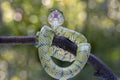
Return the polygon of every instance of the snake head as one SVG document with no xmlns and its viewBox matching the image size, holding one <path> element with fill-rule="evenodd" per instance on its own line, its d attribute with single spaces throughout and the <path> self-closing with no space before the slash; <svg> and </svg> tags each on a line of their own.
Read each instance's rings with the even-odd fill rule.
<svg viewBox="0 0 120 80">
<path fill-rule="evenodd" d="M 51 26 L 53 30 L 56 30 L 58 26 L 62 25 L 64 22 L 64 18 L 63 14 L 60 10 L 54 9 L 56 10 L 52 10 L 49 15 L 48 17 L 48 21 Z"/>
</svg>

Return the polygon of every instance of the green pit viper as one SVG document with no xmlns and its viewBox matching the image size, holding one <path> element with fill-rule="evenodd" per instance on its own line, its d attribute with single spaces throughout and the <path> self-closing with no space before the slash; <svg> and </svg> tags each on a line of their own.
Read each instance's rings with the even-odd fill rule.
<svg viewBox="0 0 120 80">
<path fill-rule="evenodd" d="M 48 21 L 50 25 L 50 27 L 46 25 L 44 25 L 40 31 L 36 33 L 38 39 L 37 46 L 41 63 L 45 71 L 52 77 L 59 80 L 66 80 L 73 77 L 79 73 L 82 69 L 86 63 L 88 59 L 90 52 L 90 45 L 87 41 L 87 40 L 82 34 L 72 30 L 65 28 L 61 26 L 64 22 L 64 17 L 62 12 L 58 10 L 54 10 L 49 14 L 48 19 Z M 76 56 L 70 53 L 70 52 L 56 46 L 52 45 L 52 43 L 54 36 L 63 36 L 69 39 L 70 41 L 74 42 L 77 46 Z M 64 67 L 59 66 L 53 61 L 51 57 L 53 57 L 59 60 L 64 61 L 73 62 L 70 66 Z M 69 44 L 68 45 L 69 47 Z"/>
</svg>

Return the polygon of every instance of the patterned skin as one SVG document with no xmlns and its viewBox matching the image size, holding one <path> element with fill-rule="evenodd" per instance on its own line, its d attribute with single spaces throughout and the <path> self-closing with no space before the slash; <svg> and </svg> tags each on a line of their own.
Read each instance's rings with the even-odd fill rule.
<svg viewBox="0 0 120 80">
<path fill-rule="evenodd" d="M 66 80 L 73 77 L 79 73 L 86 63 L 90 53 L 90 45 L 91 44 L 87 43 L 87 39 L 81 34 L 75 31 L 67 29 L 68 28 L 63 28 L 61 25 L 63 24 L 64 20 L 63 14 L 58 10 L 54 10 L 49 14 L 48 19 L 49 24 L 50 22 L 51 27 L 47 26 L 43 26 L 40 32 L 37 33 L 38 41 L 37 47 L 39 52 L 39 56 L 41 61 L 41 63 L 46 72 L 52 77 L 56 79 L 62 80 Z M 52 43 L 54 36 L 63 36 L 67 38 L 76 44 L 77 46 L 76 56 L 67 51 L 63 50 L 63 49 L 52 45 Z M 51 57 L 55 57 L 55 58 L 60 60 L 63 61 L 73 62 L 70 66 L 66 67 L 63 67 L 59 66 L 53 61 Z"/>
</svg>

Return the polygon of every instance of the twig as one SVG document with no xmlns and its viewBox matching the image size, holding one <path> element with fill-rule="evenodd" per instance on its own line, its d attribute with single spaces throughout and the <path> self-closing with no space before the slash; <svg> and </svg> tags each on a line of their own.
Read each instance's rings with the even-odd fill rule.
<svg viewBox="0 0 120 80">
<path fill-rule="evenodd" d="M 108 66 L 95 56 L 96 55 L 91 54 L 89 57 L 88 61 L 87 63 L 91 65 L 96 71 L 94 74 L 95 76 L 101 78 L 103 80 L 120 80 L 120 78 L 119 78 L 110 70 Z M 0 39 L 0 45 L 7 45 L 5 44 L 9 45 L 7 44 L 12 45 L 25 45 L 23 44 L 28 45 L 35 45 L 36 39 L 36 37 L 34 36 L 1 36 Z M 53 44 L 54 45 L 58 46 L 62 48 L 64 45 L 64 49 L 65 49 L 73 53 L 74 53 L 74 52 L 76 48 L 73 47 L 77 45 L 72 43 L 66 38 L 64 37 L 59 36 L 61 37 L 57 36 L 59 37 L 54 37 Z M 69 44 L 69 46 L 72 46 L 70 47 L 66 46 Z"/>
<path fill-rule="evenodd" d="M 112 72 L 108 66 L 99 59 L 94 55 L 91 54 L 89 57 L 89 58 L 87 63 L 91 65 L 92 67 L 93 65 L 93 67 L 96 71 L 94 74 L 95 76 L 103 79 L 104 80 L 119 80 L 117 76 Z"/>
<path fill-rule="evenodd" d="M 34 45 L 36 40 L 36 37 L 34 36 L 0 36 L 0 45 Z"/>
</svg>

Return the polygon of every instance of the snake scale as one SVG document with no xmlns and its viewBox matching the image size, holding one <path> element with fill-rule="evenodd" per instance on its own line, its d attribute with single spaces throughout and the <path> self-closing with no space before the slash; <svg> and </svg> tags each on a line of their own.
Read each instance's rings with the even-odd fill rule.
<svg viewBox="0 0 120 80">
<path fill-rule="evenodd" d="M 66 80 L 73 77 L 79 73 L 82 69 L 86 63 L 90 53 L 90 48 L 91 48 L 89 43 L 87 43 L 87 40 L 82 34 L 72 30 L 65 28 L 61 26 L 64 22 L 64 17 L 62 12 L 58 10 L 54 10 L 49 14 L 48 19 L 48 21 L 50 25 L 50 27 L 46 25 L 45 24 L 39 32 L 37 32 L 37 40 L 38 38 L 37 46 L 41 63 L 45 71 L 52 77 L 59 80 Z M 76 55 L 71 54 L 70 52 L 56 46 L 52 45 L 53 39 L 56 36 L 63 36 L 67 38 L 71 41 L 75 43 L 77 46 L 77 48 Z M 73 62 L 70 66 L 64 67 L 59 66 L 53 61 L 51 57 L 53 57 L 57 59 L 62 61 Z M 68 45 L 69 47 L 69 44 Z"/>
</svg>

